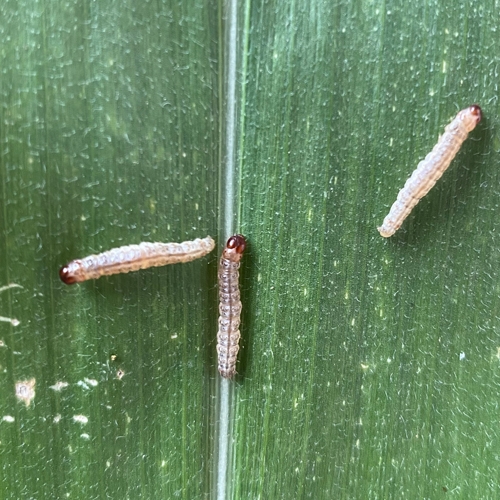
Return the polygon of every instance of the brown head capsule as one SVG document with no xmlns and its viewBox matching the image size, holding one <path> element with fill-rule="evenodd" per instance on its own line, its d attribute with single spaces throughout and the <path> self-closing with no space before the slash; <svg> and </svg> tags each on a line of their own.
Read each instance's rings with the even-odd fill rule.
<svg viewBox="0 0 500 500">
<path fill-rule="evenodd" d="M 457 115 L 445 128 L 444 132 L 433 149 L 418 165 L 399 193 L 396 200 L 378 230 L 383 237 L 390 237 L 398 230 L 403 222 L 420 199 L 427 194 L 448 167 L 468 135 L 472 131 L 482 118 L 482 112 L 480 107 L 475 104 L 460 111 Z"/>
<path fill-rule="evenodd" d="M 481 121 L 482 117 L 482 111 L 479 105 L 475 104 L 474 104 L 469 107 L 469 114 L 474 117 L 475 117 L 475 124 L 472 128 L 471 130 Z"/>
<path fill-rule="evenodd" d="M 82 268 L 80 260 L 74 260 L 67 265 L 62 267 L 59 272 L 59 275 L 62 281 L 66 284 L 74 284 L 81 281 L 86 280 L 80 276 L 80 272 Z"/>
<path fill-rule="evenodd" d="M 229 238 L 223 251 L 223 256 L 229 260 L 235 262 L 239 262 L 243 254 L 246 247 L 246 241 L 244 235 L 238 234 Z"/>
<path fill-rule="evenodd" d="M 246 246 L 245 236 L 238 234 L 229 238 L 223 251 L 220 261 L 218 273 L 220 303 L 219 308 L 219 328 L 217 336 L 218 368 L 222 378 L 232 378 L 236 372 L 236 363 L 239 346 L 240 333 L 239 328 L 242 305 L 240 300 L 239 279 L 238 269 Z"/>
</svg>

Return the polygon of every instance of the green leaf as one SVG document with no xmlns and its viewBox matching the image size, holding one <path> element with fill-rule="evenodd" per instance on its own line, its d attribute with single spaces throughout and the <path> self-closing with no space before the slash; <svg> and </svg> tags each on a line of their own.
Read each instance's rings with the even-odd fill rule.
<svg viewBox="0 0 500 500">
<path fill-rule="evenodd" d="M 0 426 L 1 498 L 340 498 L 497 498 L 500 445 L 496 396 L 500 383 L 500 333 L 498 204 L 497 69 L 500 42 L 495 4 L 458 1 L 446 7 L 434 3 L 248 2 L 220 4 L 167 0 L 159 2 L 5 2 L 0 5 L 2 40 L 0 195 L 0 286 L 19 284 L 0 292 L 0 317 L 19 319 L 19 326 L 0 321 Z M 195 262 L 115 276 L 68 287 L 58 279 L 58 268 L 71 259 L 141 241 L 180 241 L 212 235 L 220 252 L 230 231 L 245 233 L 250 243 L 241 268 L 243 312 L 237 379 L 222 384 L 216 370 L 217 292 L 217 252 Z M 404 182 L 458 110 L 477 101 L 486 116 L 466 142 L 450 168 L 392 238 L 383 240 L 376 231 Z"/>
<path fill-rule="evenodd" d="M 1 323 L 2 413 L 15 419 L 1 424 L 2 498 L 156 498 L 200 498 L 207 489 L 210 464 L 211 390 L 215 377 L 213 353 L 216 322 L 216 254 L 192 263 L 107 278 L 67 288 L 58 278 L 58 268 L 70 260 L 122 245 L 144 241 L 182 241 L 216 234 L 219 157 L 218 50 L 219 12 L 193 2 L 136 5 L 132 3 L 96 2 L 45 5 L 30 1 L 29 14 L 3 3 L 2 19 L 9 19 L 10 42 L 3 47 L 1 184 L 2 194 L 0 284 L 15 282 L 23 286 L 0 294 L 0 315 L 19 318 L 18 328 Z M 36 396 L 29 406 L 15 400 L 15 382 L 36 379 Z M 52 388 L 59 383 L 68 384 L 59 391 Z"/>
</svg>

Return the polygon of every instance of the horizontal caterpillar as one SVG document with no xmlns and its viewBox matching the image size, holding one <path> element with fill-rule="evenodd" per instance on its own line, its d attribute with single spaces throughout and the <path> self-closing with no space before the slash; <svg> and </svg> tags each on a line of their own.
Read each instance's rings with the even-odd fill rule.
<svg viewBox="0 0 500 500">
<path fill-rule="evenodd" d="M 432 150 L 418 165 L 399 193 L 396 200 L 378 230 L 383 237 L 390 237 L 396 232 L 414 207 L 430 190 L 448 167 L 468 135 L 472 131 L 482 118 L 481 108 L 477 105 L 472 105 L 460 111 L 454 119 L 445 127 L 445 131 Z"/>
<path fill-rule="evenodd" d="M 240 299 L 239 280 L 239 271 L 240 262 L 246 247 L 246 241 L 243 235 L 237 234 L 229 238 L 224 249 L 220 260 L 218 272 L 219 292 L 219 328 L 217 336 L 218 368 L 220 375 L 225 378 L 232 378 L 236 372 L 236 362 L 239 345 L 240 333 L 239 329 L 242 306 Z"/>
<path fill-rule="evenodd" d="M 98 278 L 102 276 L 123 273 L 171 264 L 188 262 L 200 258 L 209 253 L 215 248 L 215 241 L 208 235 L 206 238 L 180 243 L 151 243 L 145 242 L 135 245 L 122 246 L 96 255 L 91 255 L 82 259 L 74 260 L 61 268 L 59 273 L 62 281 L 67 284 L 72 284 Z"/>
</svg>

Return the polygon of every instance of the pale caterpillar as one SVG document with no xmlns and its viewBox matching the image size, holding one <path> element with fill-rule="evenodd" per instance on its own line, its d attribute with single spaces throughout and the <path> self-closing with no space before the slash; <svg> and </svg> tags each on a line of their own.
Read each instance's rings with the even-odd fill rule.
<svg viewBox="0 0 500 500">
<path fill-rule="evenodd" d="M 383 237 L 390 237 L 398 230 L 415 205 L 427 194 L 448 167 L 468 135 L 472 131 L 482 118 L 481 108 L 477 105 L 472 105 L 460 111 L 457 115 L 445 128 L 444 132 L 433 149 L 418 165 L 399 193 L 396 200 L 378 230 Z"/>
<path fill-rule="evenodd" d="M 98 278 L 102 276 L 123 273 L 171 264 L 188 262 L 200 258 L 214 250 L 215 244 L 211 236 L 205 238 L 181 243 L 151 243 L 145 242 L 138 244 L 119 247 L 96 255 L 91 255 L 82 259 L 74 260 L 60 269 L 59 275 L 65 284 L 72 284 Z"/>
<path fill-rule="evenodd" d="M 246 246 L 245 236 L 238 234 L 229 238 L 222 253 L 218 271 L 219 293 L 219 328 L 217 336 L 218 370 L 223 378 L 232 378 L 236 372 L 236 362 L 239 345 L 240 333 L 239 329 L 242 306 L 240 299 L 239 282 L 239 275 L 238 271 L 241 259 Z"/>
</svg>

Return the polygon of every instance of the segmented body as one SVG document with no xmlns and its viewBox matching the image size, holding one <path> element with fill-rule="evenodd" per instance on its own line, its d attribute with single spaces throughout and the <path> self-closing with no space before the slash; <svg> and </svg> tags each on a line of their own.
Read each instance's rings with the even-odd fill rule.
<svg viewBox="0 0 500 500">
<path fill-rule="evenodd" d="M 223 378 L 232 378 L 236 372 L 236 363 L 239 346 L 240 333 L 239 329 L 242 306 L 240 299 L 239 280 L 239 271 L 240 261 L 246 246 L 246 241 L 244 236 L 238 234 L 229 238 L 221 256 L 218 272 L 219 290 L 219 328 L 217 336 L 218 370 Z"/>
<path fill-rule="evenodd" d="M 206 238 L 178 243 L 151 243 L 145 242 L 135 245 L 122 246 L 99 254 L 72 261 L 60 270 L 60 277 L 65 284 L 72 284 L 98 278 L 102 276 L 123 273 L 171 264 L 188 262 L 202 257 L 213 250 L 215 243 L 211 237 L 207 236 Z"/>
<path fill-rule="evenodd" d="M 456 117 L 446 126 L 444 132 L 431 152 L 418 165 L 399 193 L 396 200 L 378 230 L 383 237 L 390 237 L 398 230 L 403 222 L 420 199 L 427 194 L 448 167 L 468 135 L 480 121 L 482 116 L 481 108 L 476 104 L 458 112 Z"/>
</svg>

